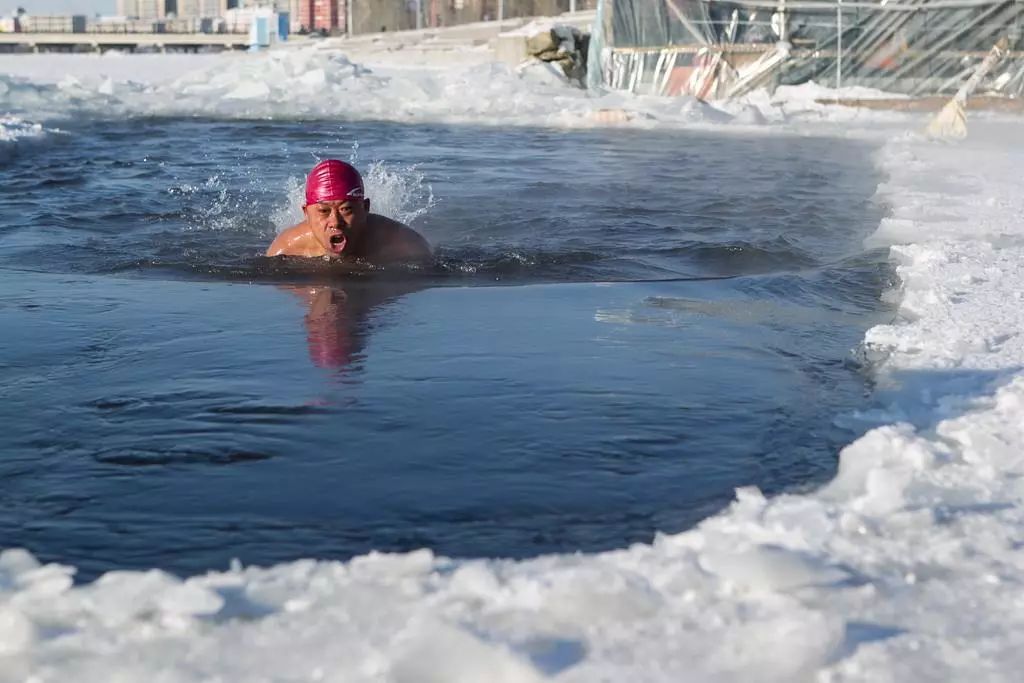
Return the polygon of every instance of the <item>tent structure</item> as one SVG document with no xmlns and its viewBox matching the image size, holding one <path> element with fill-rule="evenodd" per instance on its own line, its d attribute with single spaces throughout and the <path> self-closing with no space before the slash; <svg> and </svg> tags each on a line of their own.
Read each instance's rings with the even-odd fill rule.
<svg viewBox="0 0 1024 683">
<path fill-rule="evenodd" d="M 911 95 L 952 94 L 964 83 L 1000 39 L 1008 46 L 977 90 L 1014 97 L 1024 95 L 1024 0 L 599 0 L 597 17 L 591 41 L 587 85 L 643 93 L 669 95 L 689 94 L 703 99 L 732 98 L 759 86 L 802 83 L 811 80 L 835 86 L 862 86 Z"/>
</svg>

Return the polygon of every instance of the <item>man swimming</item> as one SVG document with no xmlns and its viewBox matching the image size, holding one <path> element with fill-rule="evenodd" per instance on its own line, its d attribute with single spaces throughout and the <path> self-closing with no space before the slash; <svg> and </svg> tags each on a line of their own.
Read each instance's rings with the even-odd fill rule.
<svg viewBox="0 0 1024 683">
<path fill-rule="evenodd" d="M 431 258 L 430 246 L 422 236 L 404 224 L 381 215 L 370 213 L 370 201 L 366 196 L 363 181 L 358 171 L 351 165 L 335 159 L 320 161 L 307 176 L 303 212 L 307 220 L 280 233 L 265 252 L 267 256 L 293 256 L 339 258 L 349 260 L 360 260 L 375 264 L 417 261 Z"/>
</svg>

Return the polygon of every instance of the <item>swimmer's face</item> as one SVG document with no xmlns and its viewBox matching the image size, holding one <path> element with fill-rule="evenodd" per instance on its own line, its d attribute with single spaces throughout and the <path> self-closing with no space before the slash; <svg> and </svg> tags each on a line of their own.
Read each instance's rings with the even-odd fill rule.
<svg viewBox="0 0 1024 683">
<path fill-rule="evenodd" d="M 312 232 L 317 240 L 329 254 L 340 255 L 349 247 L 359 240 L 366 226 L 369 209 L 369 199 L 353 200 L 325 201 L 305 206 L 304 212 Z"/>
</svg>

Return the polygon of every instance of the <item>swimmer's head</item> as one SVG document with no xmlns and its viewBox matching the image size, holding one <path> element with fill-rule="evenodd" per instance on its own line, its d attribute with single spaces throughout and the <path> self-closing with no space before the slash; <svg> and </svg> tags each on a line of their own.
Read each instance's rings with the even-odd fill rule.
<svg viewBox="0 0 1024 683">
<path fill-rule="evenodd" d="M 363 200 L 365 196 L 364 184 L 360 174 L 352 165 L 336 159 L 329 159 L 320 162 L 313 168 L 307 177 L 305 195 L 306 205 L 327 201 L 354 200 Z"/>
<path fill-rule="evenodd" d="M 341 255 L 347 247 L 358 241 L 366 225 L 370 202 L 365 197 L 365 189 L 359 172 L 351 165 L 335 159 L 329 159 L 318 163 L 307 176 L 304 211 L 309 225 L 314 235 L 328 253 Z"/>
</svg>

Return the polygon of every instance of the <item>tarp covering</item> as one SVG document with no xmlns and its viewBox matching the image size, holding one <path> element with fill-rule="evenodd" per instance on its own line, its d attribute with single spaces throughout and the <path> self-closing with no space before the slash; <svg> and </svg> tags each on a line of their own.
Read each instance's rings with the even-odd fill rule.
<svg viewBox="0 0 1024 683">
<path fill-rule="evenodd" d="M 776 83 L 798 83 L 813 79 L 831 84 L 859 85 L 912 94 L 948 93 L 956 90 L 1000 37 L 1009 40 L 1009 53 L 992 72 L 981 89 L 1012 95 L 1024 94 L 1024 0 L 853 0 L 849 2 L 805 0 L 778 3 L 770 0 L 601 0 L 595 32 L 596 45 L 605 50 L 599 68 L 604 71 L 590 80 L 608 85 L 627 83 L 632 90 L 660 92 L 672 79 L 668 73 L 657 73 L 655 67 L 664 68 L 664 59 L 627 60 L 622 55 L 651 54 L 661 50 L 673 54 L 670 68 L 704 68 L 695 48 L 706 45 L 712 53 L 726 51 L 726 62 L 736 62 L 728 54 L 769 51 L 775 43 L 785 41 L 791 49 L 772 74 Z M 623 66 L 643 72 L 623 78 L 606 72 Z"/>
<path fill-rule="evenodd" d="M 610 0 L 613 8 L 611 15 L 613 40 L 616 47 L 640 47 L 714 42 L 714 33 L 708 12 L 708 4 L 699 0 Z M 693 27 L 697 31 L 691 31 L 687 26 Z M 681 17 L 686 19 L 685 25 Z"/>
</svg>

